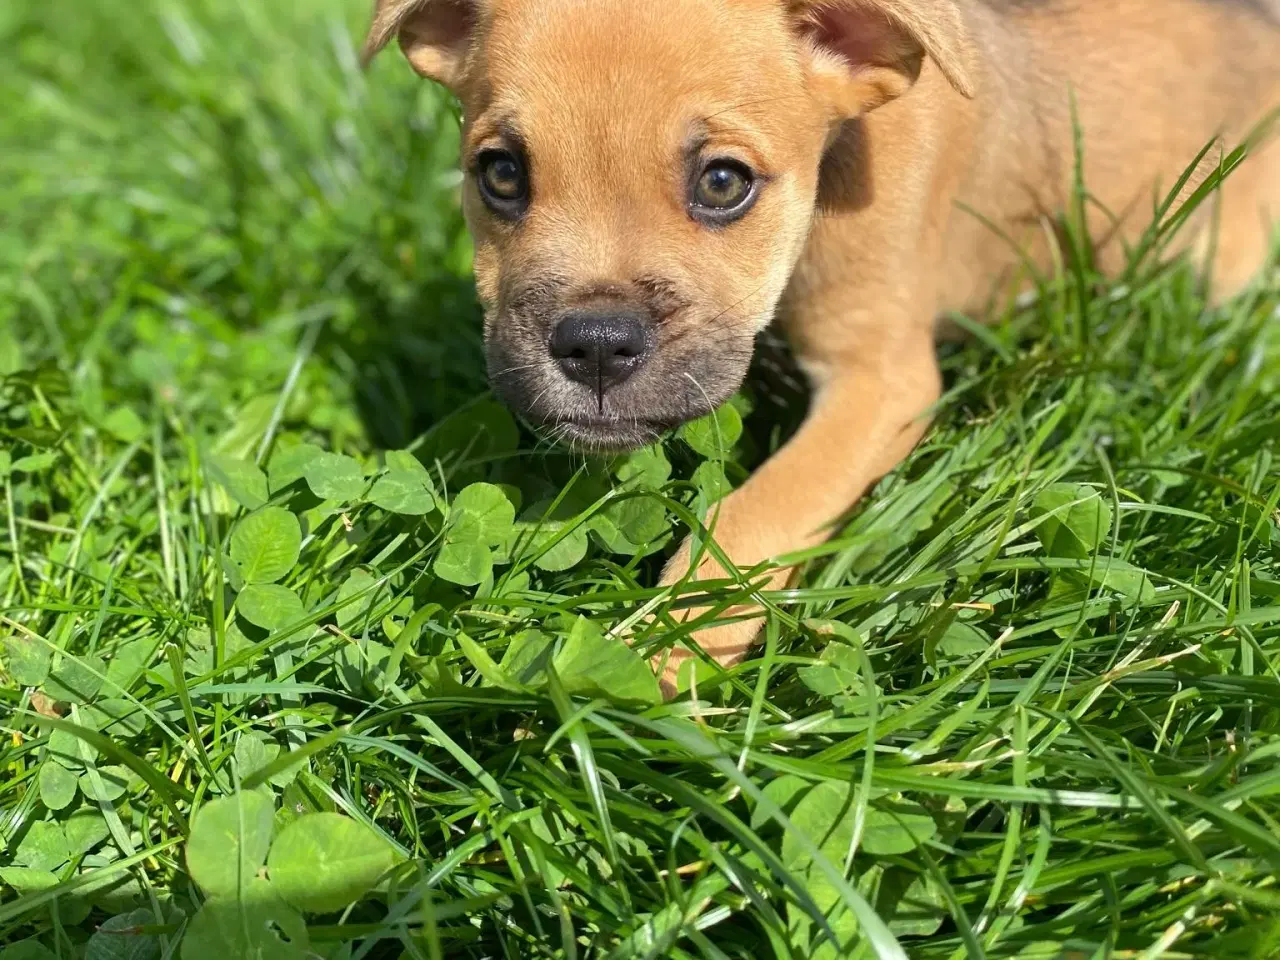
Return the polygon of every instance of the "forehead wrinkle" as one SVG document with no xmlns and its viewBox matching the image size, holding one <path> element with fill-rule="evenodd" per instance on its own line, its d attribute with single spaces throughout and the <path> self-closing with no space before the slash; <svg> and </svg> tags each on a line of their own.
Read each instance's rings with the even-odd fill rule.
<svg viewBox="0 0 1280 960">
<path fill-rule="evenodd" d="M 765 162 L 770 155 L 769 140 L 763 131 L 748 118 L 723 111 L 698 120 L 698 126 L 703 133 L 702 142 L 720 148 L 736 148 L 748 154 L 748 158 L 758 162 Z"/>
<path fill-rule="evenodd" d="M 490 141 L 499 140 L 516 147 L 524 147 L 525 139 L 521 132 L 519 124 L 513 113 L 503 110 L 490 110 L 478 116 L 470 131 L 469 141 L 474 144 Z"/>
</svg>

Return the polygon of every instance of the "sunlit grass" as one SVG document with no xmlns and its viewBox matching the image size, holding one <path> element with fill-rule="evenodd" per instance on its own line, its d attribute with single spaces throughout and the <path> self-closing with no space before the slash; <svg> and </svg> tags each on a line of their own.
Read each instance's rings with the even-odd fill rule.
<svg viewBox="0 0 1280 960">
<path fill-rule="evenodd" d="M 926 442 L 810 561 L 798 589 L 771 593 L 766 643 L 731 674 L 702 679 L 697 704 L 648 705 L 615 634 L 655 648 L 672 640 L 671 602 L 653 587 L 663 554 L 724 475 L 738 483 L 800 409 L 767 377 L 741 399 L 748 430 L 731 452 L 674 441 L 632 464 L 584 464 L 520 432 L 485 391 L 466 242 L 453 198 L 457 126 L 446 102 L 390 56 L 364 77 L 352 57 L 363 3 L 59 0 L 0 9 L 0 374 L 0 474 L 0 622 L 4 740 L 0 760 L 0 942 L 13 957 L 174 956 L 203 897 L 184 872 L 190 819 L 209 800 L 270 779 L 280 824 L 307 811 L 335 810 L 364 823 L 398 853 L 401 872 L 345 914 L 307 915 L 311 952 L 332 957 L 1251 958 L 1280 956 L 1280 626 L 1277 303 L 1274 284 L 1208 312 L 1191 275 L 1145 264 L 1116 289 L 1073 274 L 966 346 L 944 351 L 949 390 Z M 359 496 L 320 501 L 316 476 L 288 483 L 280 456 L 304 442 L 353 457 L 372 475 L 388 450 L 412 449 L 445 507 L 470 483 L 496 483 L 543 523 L 488 549 L 493 573 L 476 588 L 448 581 L 481 535 L 453 536 L 446 512 L 403 514 Z M 254 502 L 217 463 L 270 467 L 272 502 L 301 517 L 300 555 L 280 579 L 305 607 L 271 628 L 247 621 L 232 532 Z M 613 657 L 589 677 L 585 651 Z M 93 931 L 122 914 L 125 934 Z"/>
</svg>

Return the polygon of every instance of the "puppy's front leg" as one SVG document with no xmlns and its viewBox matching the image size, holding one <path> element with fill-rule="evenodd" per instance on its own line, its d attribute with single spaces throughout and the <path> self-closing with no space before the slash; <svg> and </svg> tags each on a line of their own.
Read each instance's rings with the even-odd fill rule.
<svg viewBox="0 0 1280 960">
<path fill-rule="evenodd" d="M 927 413 L 941 390 L 930 323 L 902 325 L 868 322 L 837 351 L 824 350 L 820 359 L 800 345 L 800 352 L 816 383 L 811 413 L 795 436 L 741 487 L 716 506 L 713 537 L 737 568 L 750 568 L 768 559 L 822 543 L 829 534 L 828 526 L 911 451 L 927 426 Z M 758 614 L 752 618 L 699 630 L 694 638 L 700 647 L 724 667 L 743 660 L 761 626 L 761 609 L 746 605 L 729 611 L 732 616 Z M 675 695 L 680 667 L 694 655 L 679 646 L 655 658 L 667 696 Z M 688 574 L 692 556 L 688 539 L 664 571 L 663 585 L 676 584 Z M 705 550 L 695 577 L 701 580 L 724 579 L 727 573 Z M 793 570 L 784 567 L 770 573 L 764 589 L 782 588 Z M 690 619 L 705 611 L 695 608 L 682 614 Z"/>
</svg>

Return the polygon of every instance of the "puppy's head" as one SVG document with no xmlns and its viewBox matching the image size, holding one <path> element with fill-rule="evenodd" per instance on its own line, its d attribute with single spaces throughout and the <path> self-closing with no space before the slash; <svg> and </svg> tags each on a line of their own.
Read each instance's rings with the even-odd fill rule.
<svg viewBox="0 0 1280 960">
<path fill-rule="evenodd" d="M 967 47 L 953 0 L 378 0 L 365 58 L 396 37 L 415 70 L 452 88 L 464 110 L 465 212 L 475 240 L 477 285 L 486 313 L 486 339 L 492 385 L 517 412 L 588 449 L 622 449 L 649 442 L 665 429 L 708 412 L 736 391 L 748 367 L 756 334 L 769 322 L 799 257 L 813 218 L 821 159 L 838 125 L 905 92 L 930 56 L 958 89 L 967 92 Z"/>
</svg>

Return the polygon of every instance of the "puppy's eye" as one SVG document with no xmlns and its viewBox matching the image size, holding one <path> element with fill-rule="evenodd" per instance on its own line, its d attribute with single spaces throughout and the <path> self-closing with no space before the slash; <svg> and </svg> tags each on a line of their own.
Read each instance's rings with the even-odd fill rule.
<svg viewBox="0 0 1280 960">
<path fill-rule="evenodd" d="M 493 210 L 505 216 L 516 216 L 522 211 L 528 196 L 528 178 L 523 164 L 518 157 L 509 152 L 501 150 L 490 150 L 482 152 L 478 159 L 477 177 L 482 197 Z"/>
<path fill-rule="evenodd" d="M 703 170 L 693 187 L 691 202 L 691 210 L 696 216 L 717 222 L 729 222 L 738 218 L 746 213 L 755 195 L 755 181 L 750 171 L 739 163 L 732 161 L 714 161 Z"/>
</svg>

